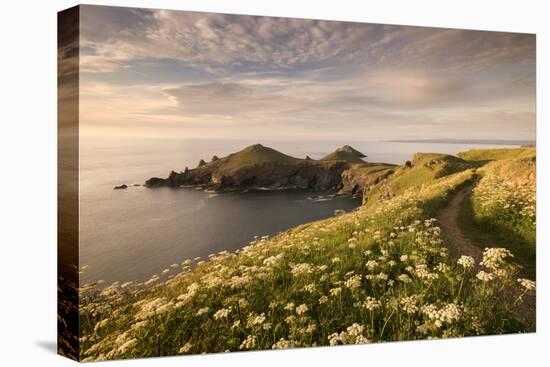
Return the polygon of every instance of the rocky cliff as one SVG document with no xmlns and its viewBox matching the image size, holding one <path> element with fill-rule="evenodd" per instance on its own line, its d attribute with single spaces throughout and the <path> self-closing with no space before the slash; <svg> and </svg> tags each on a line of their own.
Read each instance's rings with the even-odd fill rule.
<svg viewBox="0 0 550 367">
<path fill-rule="evenodd" d="M 165 186 L 169 187 L 192 186 L 199 186 L 205 189 L 220 191 L 244 191 L 252 189 L 308 189 L 320 191 L 329 191 L 344 195 L 354 195 L 361 196 L 368 185 L 375 183 L 381 171 L 390 172 L 391 167 L 387 165 L 375 165 L 362 161 L 363 154 L 348 146 L 340 148 L 333 154 L 326 157 L 321 160 L 295 158 L 284 154 L 273 149 L 256 144 L 222 158 L 216 157 L 209 162 L 200 161 L 198 167 L 178 172 L 172 171 L 167 178 L 153 177 L 146 181 L 145 186 L 152 188 Z"/>
</svg>

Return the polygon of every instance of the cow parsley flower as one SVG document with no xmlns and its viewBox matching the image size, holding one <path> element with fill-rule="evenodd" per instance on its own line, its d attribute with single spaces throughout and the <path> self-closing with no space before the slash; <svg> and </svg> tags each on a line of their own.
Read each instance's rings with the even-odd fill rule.
<svg viewBox="0 0 550 367">
<path fill-rule="evenodd" d="M 528 291 L 530 290 L 534 290 L 536 289 L 536 285 L 535 281 L 523 278 L 520 278 L 516 280 L 520 283 L 520 285 L 523 287 Z"/>
<path fill-rule="evenodd" d="M 406 274 L 402 274 L 397 277 L 398 280 L 404 283 L 411 283 L 412 281 L 412 279 Z"/>
<path fill-rule="evenodd" d="M 361 285 L 362 276 L 360 275 L 354 275 L 352 276 L 344 282 L 344 285 L 351 290 L 353 290 L 359 288 Z"/>
<path fill-rule="evenodd" d="M 202 307 L 204 308 L 200 308 L 196 313 L 196 316 L 200 316 L 208 312 L 209 311 L 209 307 Z"/>
<path fill-rule="evenodd" d="M 416 298 L 412 296 L 407 296 L 409 297 L 404 297 L 400 299 L 400 303 L 402 306 L 402 310 L 409 314 L 415 313 L 418 309 L 417 302 Z"/>
<path fill-rule="evenodd" d="M 473 257 L 472 256 L 468 256 L 462 255 L 457 262 L 460 265 L 465 269 L 470 269 L 474 267 L 475 261 Z"/>
<path fill-rule="evenodd" d="M 508 257 L 513 257 L 513 255 L 508 249 L 502 248 L 486 248 L 483 254 L 483 259 L 480 264 L 488 268 L 488 269 L 495 270 L 505 263 L 505 259 Z"/>
<path fill-rule="evenodd" d="M 193 345 L 189 342 L 187 342 L 179 349 L 179 353 L 187 353 L 191 350 Z"/>
<path fill-rule="evenodd" d="M 375 298 L 373 297 L 368 296 L 363 303 L 363 307 L 370 311 L 372 311 L 380 307 L 381 307 L 381 302 Z"/>
<path fill-rule="evenodd" d="M 252 349 L 256 346 L 257 342 L 257 340 L 256 336 L 252 335 L 248 335 L 246 339 L 242 342 L 239 348 L 242 350 L 248 350 Z"/>
<path fill-rule="evenodd" d="M 486 271 L 479 271 L 476 275 L 477 278 L 483 282 L 487 282 L 493 279 L 495 279 L 494 278 L 493 274 L 485 272 Z"/>
<path fill-rule="evenodd" d="M 228 317 L 231 311 L 231 308 L 223 308 L 221 309 L 220 309 L 214 313 L 213 317 L 215 320 L 219 320 Z"/>
<path fill-rule="evenodd" d="M 284 309 L 290 311 L 294 310 L 295 306 L 295 304 L 291 302 L 290 302 L 285 305 Z"/>
<path fill-rule="evenodd" d="M 298 306 L 297 306 L 295 310 L 295 312 L 299 315 L 305 314 L 309 309 L 307 305 L 306 304 L 302 304 Z"/>
<path fill-rule="evenodd" d="M 341 293 L 342 289 L 343 288 L 337 287 L 335 288 L 331 288 L 329 292 L 331 296 L 337 296 Z"/>
</svg>

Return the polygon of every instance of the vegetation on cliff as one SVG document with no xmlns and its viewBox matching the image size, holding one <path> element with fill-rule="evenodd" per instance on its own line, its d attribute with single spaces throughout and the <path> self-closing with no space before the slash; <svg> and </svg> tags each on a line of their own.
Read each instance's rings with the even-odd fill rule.
<svg viewBox="0 0 550 367">
<path fill-rule="evenodd" d="M 396 167 L 389 179 L 374 187 L 370 187 L 366 200 L 376 200 L 382 198 L 389 198 L 401 194 L 411 188 L 431 183 L 435 180 L 453 173 L 459 172 L 476 167 L 472 163 L 465 161 L 457 157 L 445 154 L 431 153 L 418 153 L 414 155 L 410 166 L 406 165 Z"/>
<path fill-rule="evenodd" d="M 497 160 L 489 163 L 477 170 L 480 179 L 471 196 L 462 209 L 461 218 L 462 224 L 480 247 L 490 246 L 494 243 L 499 243 L 514 253 L 517 262 L 522 265 L 524 273 L 531 278 L 535 278 L 536 246 L 536 162 L 534 157 L 529 157 L 531 152 L 517 155 L 505 152 L 504 157 L 515 156 L 521 158 Z M 487 152 L 484 157 L 490 156 L 495 157 L 495 152 Z"/>
<path fill-rule="evenodd" d="M 321 157 L 321 161 L 344 161 L 352 163 L 358 163 L 362 164 L 366 162 L 362 158 L 368 157 L 352 147 L 348 145 L 344 146 L 339 148 L 322 158 Z"/>
<path fill-rule="evenodd" d="M 189 259 L 175 264 L 143 283 L 115 283 L 102 289 L 91 283 L 81 289 L 82 360 L 98 360 L 196 353 L 363 343 L 494 334 L 531 331 L 520 307 L 526 297 L 534 293 L 535 283 L 523 277 L 524 269 L 514 263 L 522 249 L 508 247 L 507 241 L 498 237 L 484 252 L 480 264 L 466 254 L 451 257 L 435 217 L 457 190 L 480 180 L 472 199 L 476 221 L 503 226 L 513 233 L 529 238 L 534 232 L 534 192 L 523 188 L 523 179 L 534 182 L 533 165 L 524 160 L 496 161 L 480 168 L 478 163 L 441 154 L 416 154 L 412 166 L 363 167 L 379 175 L 366 204 L 354 212 L 296 227 L 274 237 L 261 237 L 235 253 L 222 252 L 210 255 L 207 260 Z M 516 176 L 519 181 L 503 187 L 503 183 Z"/>
<path fill-rule="evenodd" d="M 536 148 L 532 147 L 525 147 L 523 148 L 512 148 L 514 149 L 507 148 L 485 149 L 472 149 L 458 154 L 459 157 L 465 160 L 476 161 L 501 160 L 505 160 L 525 158 L 535 158 L 536 154 Z"/>
<path fill-rule="evenodd" d="M 362 153 L 347 145 L 340 148 L 320 160 L 295 158 L 260 144 L 256 144 L 222 158 L 214 159 L 207 163 L 201 160 L 201 164 L 195 169 L 187 169 L 183 172 L 172 172 L 166 179 L 154 177 L 146 181 L 146 187 L 155 187 L 164 186 L 175 187 L 191 185 L 198 186 L 211 190 L 230 191 L 244 191 L 257 188 L 285 189 L 294 188 L 337 192 L 341 194 L 351 194 L 361 196 L 366 186 L 372 182 L 369 172 L 389 169 L 389 165 L 381 164 L 369 164 L 360 158 L 367 157 Z M 349 177 L 353 173 L 361 173 L 356 177 Z M 353 185 L 348 186 L 351 181 Z"/>
</svg>

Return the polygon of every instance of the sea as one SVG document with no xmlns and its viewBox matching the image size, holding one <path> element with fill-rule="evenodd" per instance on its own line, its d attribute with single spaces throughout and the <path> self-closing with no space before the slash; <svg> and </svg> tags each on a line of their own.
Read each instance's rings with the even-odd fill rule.
<svg viewBox="0 0 550 367">
<path fill-rule="evenodd" d="M 498 147 L 490 144 L 471 144 L 365 141 L 323 141 L 297 140 L 279 141 L 223 140 L 164 138 L 109 138 L 89 137 L 80 139 L 80 237 L 79 253 L 80 267 L 85 269 L 81 277 L 81 284 L 102 280 L 106 283 L 131 281 L 141 282 L 184 260 L 199 257 L 206 259 L 210 254 L 225 250 L 234 251 L 245 246 L 257 236 L 271 236 L 297 225 L 333 216 L 336 210 L 352 211 L 362 204 L 359 199 L 344 197 L 335 198 L 319 193 L 299 191 L 266 191 L 243 193 L 218 193 L 189 188 L 172 189 L 168 188 L 150 189 L 141 186 L 150 176 L 166 177 L 171 170 L 183 171 L 185 167 L 194 168 L 200 159 L 208 161 L 214 155 L 221 157 L 253 144 L 259 143 L 296 157 L 319 159 L 342 145 L 348 144 L 367 155 L 366 161 L 399 164 L 411 159 L 415 152 L 432 152 L 453 154 L 472 148 Z M 114 185 L 127 184 L 128 190 L 113 190 Z"/>
</svg>

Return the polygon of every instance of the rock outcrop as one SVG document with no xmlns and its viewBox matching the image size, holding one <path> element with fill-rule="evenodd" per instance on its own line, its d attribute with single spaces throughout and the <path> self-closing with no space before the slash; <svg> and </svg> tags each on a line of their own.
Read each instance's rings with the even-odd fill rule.
<svg viewBox="0 0 550 367">
<path fill-rule="evenodd" d="M 198 186 L 208 190 L 225 191 L 244 191 L 254 189 L 308 189 L 320 191 L 329 191 L 343 195 L 354 195 L 361 196 L 365 185 L 371 183 L 370 177 L 367 171 L 361 171 L 360 167 L 367 167 L 367 163 L 360 160 L 361 164 L 344 160 L 324 160 L 300 159 L 289 156 L 270 148 L 257 144 L 222 158 L 215 157 L 208 163 L 202 161 L 197 168 L 178 172 L 172 171 L 167 178 L 152 177 L 144 183 L 148 188 L 163 187 Z M 348 146 L 339 149 L 344 149 L 347 155 L 362 154 Z"/>
<path fill-rule="evenodd" d="M 366 162 L 361 159 L 367 156 L 348 145 L 343 146 L 337 149 L 333 152 L 320 159 L 323 161 L 333 161 L 337 160 L 344 161 L 352 163 L 359 163 L 361 164 Z"/>
<path fill-rule="evenodd" d="M 337 149 L 336 152 L 345 152 L 350 153 L 360 158 L 364 158 L 367 157 L 366 155 L 348 145 L 344 145 L 343 147 Z"/>
</svg>

